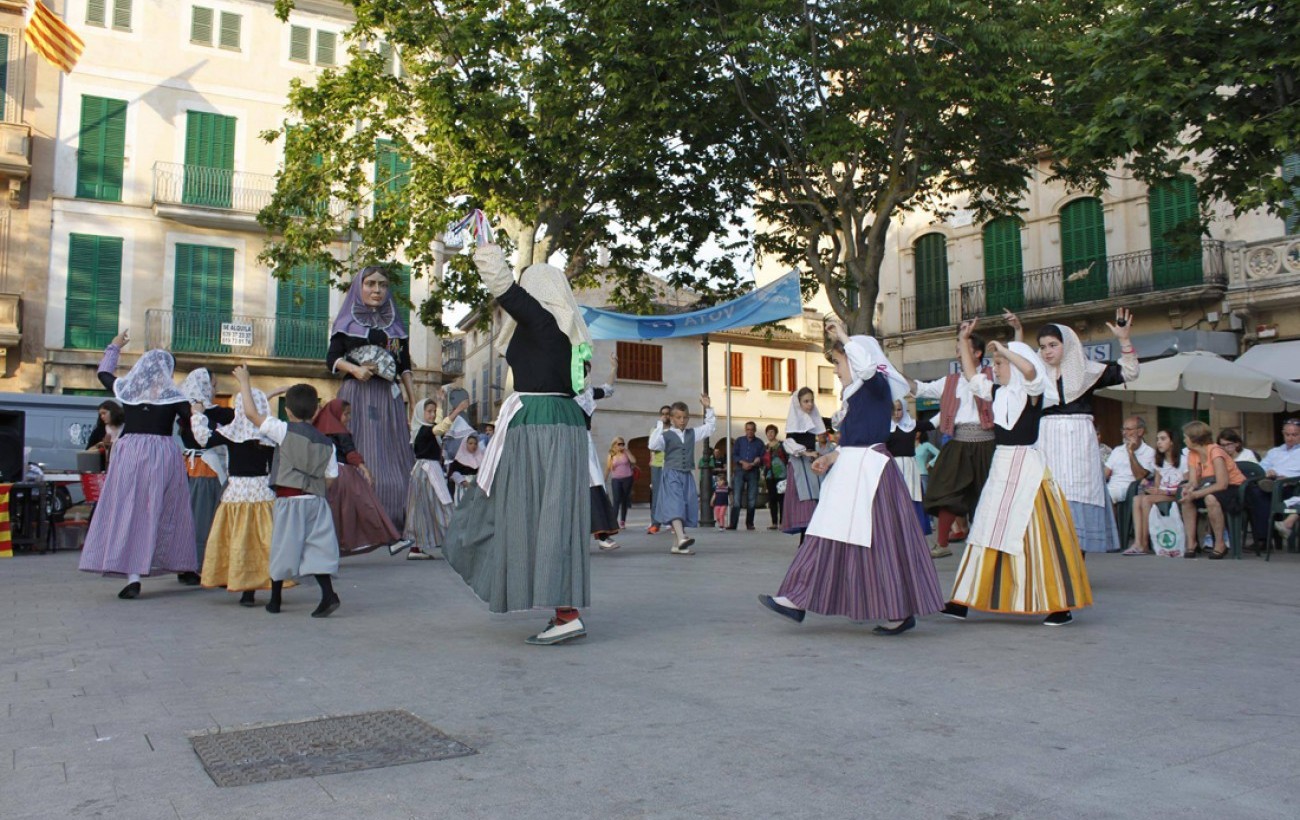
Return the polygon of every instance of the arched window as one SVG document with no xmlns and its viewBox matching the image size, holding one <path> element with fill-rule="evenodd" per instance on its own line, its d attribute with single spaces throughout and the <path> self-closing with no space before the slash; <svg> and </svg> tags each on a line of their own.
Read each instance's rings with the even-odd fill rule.
<svg viewBox="0 0 1300 820">
<path fill-rule="evenodd" d="M 1022 309 L 1024 304 L 1021 238 L 1022 221 L 1016 216 L 1003 216 L 988 222 L 983 229 L 983 247 L 985 290 L 985 315 L 999 315 L 1004 308 L 1014 312 Z"/>
<path fill-rule="evenodd" d="M 946 239 L 942 233 L 929 233 L 918 238 L 914 245 L 915 258 L 916 328 L 921 329 L 940 327 L 950 324 L 948 277 L 948 266 L 946 252 Z"/>
<path fill-rule="evenodd" d="M 1098 198 L 1083 198 L 1072 201 L 1062 208 L 1060 216 L 1064 298 L 1066 303 L 1075 303 L 1106 298 L 1109 294 L 1104 222 L 1102 204 Z"/>
<path fill-rule="evenodd" d="M 1179 287 L 1197 284 L 1202 281 L 1202 257 L 1197 239 L 1199 235 L 1197 194 L 1195 181 L 1188 175 L 1180 175 L 1174 181 L 1150 188 L 1148 205 L 1152 258 L 1152 276 L 1154 287 L 1158 289 Z"/>
</svg>

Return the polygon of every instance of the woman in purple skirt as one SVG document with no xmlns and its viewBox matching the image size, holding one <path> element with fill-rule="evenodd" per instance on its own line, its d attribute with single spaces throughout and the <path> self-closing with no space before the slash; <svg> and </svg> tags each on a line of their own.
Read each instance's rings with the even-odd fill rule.
<svg viewBox="0 0 1300 820">
<path fill-rule="evenodd" d="M 79 570 L 127 578 L 129 583 L 119 592 L 119 599 L 135 599 L 141 592 L 141 577 L 162 574 L 194 573 L 198 569 L 195 536 L 186 476 L 179 447 L 172 436 L 178 419 L 190 415 L 190 402 L 173 382 L 174 360 L 169 352 L 158 349 L 147 351 L 122 379 L 114 376 L 122 349 L 130 338 L 125 330 L 110 343 L 99 366 L 99 378 L 114 394 L 125 410 L 124 433 L 114 448 L 102 493 L 81 554 Z"/>
<path fill-rule="evenodd" d="M 783 443 L 788 463 L 784 503 L 782 531 L 788 534 L 799 534 L 802 544 L 807 526 L 817 506 L 821 484 L 821 475 L 813 471 L 812 466 L 817 456 L 816 437 L 827 432 L 822 417 L 815 404 L 815 395 L 809 387 L 801 387 L 792 396 L 786 422 L 786 437 Z"/>
<path fill-rule="evenodd" d="M 800 623 L 808 612 L 849 617 L 853 621 L 885 620 L 888 624 L 874 628 L 875 634 L 896 635 L 915 627 L 916 616 L 941 611 L 944 602 L 930 554 L 903 477 L 884 445 L 889 436 L 893 402 L 907 395 L 908 383 L 889 362 L 875 339 L 867 336 L 848 337 L 840 322 L 828 323 L 836 341 L 831 354 L 844 389 L 839 413 L 840 448 L 815 460 L 813 470 L 825 474 L 818 505 L 808 525 L 806 536 L 776 596 L 760 595 L 760 601 L 771 610 Z"/>
</svg>

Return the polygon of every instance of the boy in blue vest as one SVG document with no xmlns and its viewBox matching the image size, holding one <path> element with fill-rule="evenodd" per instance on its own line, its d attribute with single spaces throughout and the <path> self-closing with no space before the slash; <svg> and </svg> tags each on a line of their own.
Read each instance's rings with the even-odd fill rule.
<svg viewBox="0 0 1300 820">
<path fill-rule="evenodd" d="M 699 495 L 693 471 L 695 460 L 694 456 L 696 444 L 712 435 L 715 428 L 715 417 L 708 395 L 701 395 L 700 399 L 705 415 L 704 424 L 688 429 L 689 413 L 687 405 L 682 401 L 671 404 L 670 425 L 666 430 L 662 419 L 650 434 L 648 445 L 650 450 L 664 453 L 664 462 L 660 478 L 660 487 L 654 498 L 653 520 L 671 524 L 676 540 L 671 552 L 680 555 L 692 555 L 695 539 L 686 537 L 685 527 L 699 527 Z"/>
</svg>

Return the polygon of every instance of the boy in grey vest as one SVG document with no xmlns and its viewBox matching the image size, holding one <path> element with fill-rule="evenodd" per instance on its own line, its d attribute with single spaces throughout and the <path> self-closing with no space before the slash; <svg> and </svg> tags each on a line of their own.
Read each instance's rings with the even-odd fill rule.
<svg viewBox="0 0 1300 820">
<path fill-rule="evenodd" d="M 271 598 L 265 609 L 272 613 L 280 612 L 283 583 L 287 579 L 307 575 L 314 576 L 321 590 L 321 600 L 311 617 L 327 617 L 342 603 L 333 589 L 331 576 L 338 572 L 339 547 L 327 498 L 329 484 L 338 476 L 338 467 L 333 443 L 309 423 L 318 409 L 319 399 L 315 388 L 306 384 L 293 385 L 285 393 L 285 409 L 290 421 L 260 415 L 254 405 L 247 367 L 241 365 L 234 370 L 244 396 L 245 413 L 263 437 L 276 447 L 270 478 L 275 495 L 270 562 Z"/>
<path fill-rule="evenodd" d="M 662 419 L 650 434 L 648 446 L 650 450 L 665 453 L 659 487 L 653 499 L 653 521 L 669 522 L 677 539 L 671 553 L 682 555 L 695 554 L 691 548 L 696 540 L 686 537 L 684 528 L 699 526 L 699 495 L 693 472 L 696 444 L 712 435 L 715 428 L 715 417 L 708 395 L 701 395 L 700 400 L 705 413 L 704 423 L 694 428 L 686 428 L 689 418 L 687 405 L 681 401 L 671 404 L 670 425 L 666 430 Z"/>
</svg>

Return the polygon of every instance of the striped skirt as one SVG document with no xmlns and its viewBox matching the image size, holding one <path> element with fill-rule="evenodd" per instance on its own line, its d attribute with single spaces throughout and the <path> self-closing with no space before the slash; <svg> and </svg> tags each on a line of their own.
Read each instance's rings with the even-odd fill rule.
<svg viewBox="0 0 1300 820">
<path fill-rule="evenodd" d="M 270 589 L 269 569 L 274 495 L 265 477 L 232 476 L 214 519 L 202 567 L 202 585 L 211 588 L 224 587 L 231 592 Z"/>
<path fill-rule="evenodd" d="M 338 397 L 351 404 L 351 431 L 357 448 L 372 474 L 375 492 L 392 524 L 400 531 L 404 525 L 410 473 L 415 460 L 410 438 L 409 413 L 402 397 L 392 395 L 392 383 L 375 377 L 364 383 L 348 377 L 340 388 Z"/>
<path fill-rule="evenodd" d="M 327 497 L 331 510 L 341 555 L 351 555 L 365 553 L 398 540 L 400 536 L 379 500 L 374 489 L 356 466 L 340 462 L 338 476 L 329 488 Z"/>
<path fill-rule="evenodd" d="M 588 541 L 590 520 L 588 441 L 582 410 L 571 398 L 555 396 L 523 396 L 521 409 L 510 421 L 489 497 L 475 484 L 468 489 L 453 512 L 442 554 L 492 612 L 520 611 L 543 607 L 585 607 L 590 598 Z"/>
<path fill-rule="evenodd" d="M 939 611 L 944 604 L 930 551 L 919 526 L 913 503 L 900 471 L 892 463 L 883 470 L 872 505 L 872 546 L 865 547 L 808 535 L 802 543 L 778 592 L 799 607 L 818 614 L 843 616 L 855 621 L 876 620 L 900 620 L 912 615 L 924 615 Z M 835 500 L 823 498 L 821 502 L 833 504 Z"/>
<path fill-rule="evenodd" d="M 1034 508 L 1025 536 L 1022 554 L 1015 555 L 970 544 L 964 553 L 953 589 L 952 601 L 974 609 L 992 612 L 1042 615 L 1089 606 L 1092 602 L 1091 590 L 1068 504 L 1061 490 L 1054 484 L 1049 469 L 1034 498 Z M 996 510 L 1001 498 L 987 498 L 981 501 L 980 509 Z"/>
<path fill-rule="evenodd" d="M 449 507 L 441 501 L 429 473 L 424 469 L 422 460 L 417 462 L 411 473 L 408 497 L 406 522 L 403 535 L 414 542 L 415 546 L 426 552 L 443 545 L 446 537 L 451 511 Z M 440 467 L 432 472 L 436 475 L 443 475 Z"/>
<path fill-rule="evenodd" d="M 812 458 L 792 457 L 787 468 L 787 486 L 783 502 L 782 532 L 789 534 L 800 534 L 805 531 L 817 507 L 821 480 L 821 476 L 811 471 Z M 808 487 L 812 497 L 805 499 L 799 488 Z"/>
<path fill-rule="evenodd" d="M 1043 416 L 1037 448 L 1042 451 L 1056 484 L 1068 502 L 1080 548 L 1086 552 L 1111 552 L 1120 550 L 1118 527 L 1114 516 L 1112 503 L 1104 479 L 1102 459 L 1092 416 L 1080 414 Z"/>
<path fill-rule="evenodd" d="M 79 570 L 115 576 L 167 574 L 198 571 L 195 534 L 186 476 L 179 446 L 170 436 L 126 434 L 114 447 L 103 489 L 87 534 L 79 565 Z"/>
</svg>

